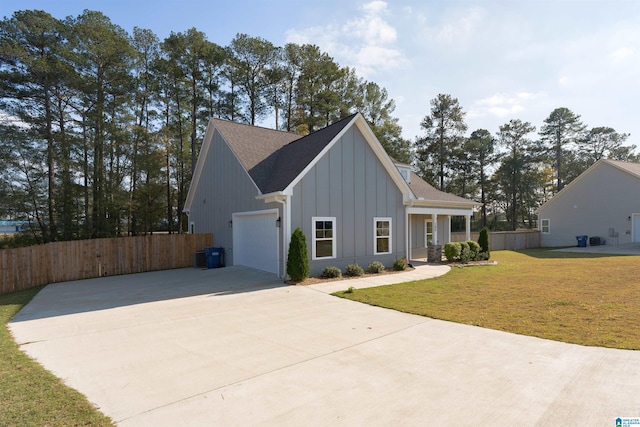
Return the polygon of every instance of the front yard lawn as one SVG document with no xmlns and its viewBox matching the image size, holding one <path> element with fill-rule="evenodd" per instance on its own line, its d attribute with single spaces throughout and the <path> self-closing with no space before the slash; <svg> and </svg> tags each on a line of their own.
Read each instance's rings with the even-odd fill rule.
<svg viewBox="0 0 640 427">
<path fill-rule="evenodd" d="M 339 292 L 338 296 L 370 304 L 439 319 L 571 343 L 625 349 L 640 349 L 640 256 L 616 256 L 554 252 L 543 249 L 516 252 L 510 251 L 492 252 L 492 259 L 498 261 L 498 265 L 455 268 L 443 277 L 401 284 L 356 290 L 351 293 Z"/>
<path fill-rule="evenodd" d="M 36 362 L 21 352 L 9 333 L 6 324 L 42 287 L 1 295 L 0 296 L 0 426 L 113 426 L 112 422 L 92 406 L 82 394 L 65 386 L 63 382 Z"/>
</svg>

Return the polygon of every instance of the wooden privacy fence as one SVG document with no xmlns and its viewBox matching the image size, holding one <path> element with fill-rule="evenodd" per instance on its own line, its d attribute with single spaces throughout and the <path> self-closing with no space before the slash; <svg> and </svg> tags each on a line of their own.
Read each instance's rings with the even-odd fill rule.
<svg viewBox="0 0 640 427">
<path fill-rule="evenodd" d="M 490 250 L 517 250 L 539 248 L 540 246 L 540 230 L 517 230 L 517 231 L 489 232 L 490 242 Z M 457 232 L 455 233 L 451 233 L 451 241 L 465 241 L 465 232 Z M 479 236 L 479 232 L 471 232 L 471 240 L 477 241 Z"/>
<path fill-rule="evenodd" d="M 22 248 L 0 250 L 0 294 L 51 283 L 99 277 L 178 268 L 192 266 L 194 261 L 194 252 L 213 245 L 213 234 L 157 234 L 144 236 L 57 242 Z"/>
</svg>

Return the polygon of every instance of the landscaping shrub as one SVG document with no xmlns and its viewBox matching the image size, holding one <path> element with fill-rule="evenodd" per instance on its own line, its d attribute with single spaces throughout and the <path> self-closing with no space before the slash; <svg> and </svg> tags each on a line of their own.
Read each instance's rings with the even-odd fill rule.
<svg viewBox="0 0 640 427">
<path fill-rule="evenodd" d="M 466 242 L 469 247 L 470 255 L 470 259 L 471 261 L 475 261 L 479 260 L 480 249 L 480 245 L 477 242 L 470 240 Z"/>
<path fill-rule="evenodd" d="M 397 258 L 393 263 L 393 269 L 396 271 L 404 271 L 407 267 L 407 263 L 405 259 L 403 258 Z"/>
<path fill-rule="evenodd" d="M 478 240 L 478 243 L 480 247 L 480 258 L 487 261 L 490 257 L 490 243 L 488 230 L 485 226 L 480 232 Z"/>
<path fill-rule="evenodd" d="M 460 242 L 461 249 L 460 254 L 460 262 L 463 263 L 468 263 L 471 259 L 471 252 L 469 246 L 467 242 Z"/>
<path fill-rule="evenodd" d="M 384 272 L 385 268 L 383 264 L 381 262 L 377 261 L 372 261 L 368 266 L 367 271 L 370 273 L 376 274 Z"/>
<path fill-rule="evenodd" d="M 323 278 L 339 278 L 343 275 L 340 269 L 334 266 L 329 266 L 324 268 L 321 274 L 322 279 Z"/>
<path fill-rule="evenodd" d="M 351 265 L 347 265 L 345 273 L 346 276 L 354 277 L 357 276 L 362 276 L 364 273 L 364 269 L 363 271 L 362 267 L 357 264 L 349 264 Z"/>
<path fill-rule="evenodd" d="M 444 249 L 446 258 L 448 262 L 452 262 L 459 261 L 461 252 L 461 244 L 458 242 L 450 242 L 445 244 Z"/>
<path fill-rule="evenodd" d="M 287 273 L 292 281 L 301 281 L 308 277 L 310 273 L 309 267 L 306 238 L 302 231 L 298 226 L 292 234 L 287 260 Z"/>
</svg>

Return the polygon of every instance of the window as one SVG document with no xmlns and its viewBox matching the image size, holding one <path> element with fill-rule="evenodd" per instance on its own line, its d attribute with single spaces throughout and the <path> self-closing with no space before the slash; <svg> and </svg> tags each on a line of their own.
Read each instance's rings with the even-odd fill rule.
<svg viewBox="0 0 640 427">
<path fill-rule="evenodd" d="M 312 220 L 313 234 L 312 259 L 335 258 L 336 254 L 335 233 L 336 229 L 335 224 L 335 217 L 313 217 Z"/>
<path fill-rule="evenodd" d="M 541 219 L 540 224 L 540 229 L 542 233 L 547 234 L 550 232 L 550 219 Z"/>
<path fill-rule="evenodd" d="M 426 219 L 425 222 L 425 247 L 432 246 L 433 244 L 433 223 L 432 219 Z"/>
<path fill-rule="evenodd" d="M 400 173 L 404 179 L 407 183 L 410 183 L 410 173 L 409 169 L 401 168 L 399 167 L 398 169 Z"/>
<path fill-rule="evenodd" d="M 391 237 L 391 218 L 374 218 L 374 255 L 383 254 L 388 254 L 392 252 Z"/>
<path fill-rule="evenodd" d="M 192 222 L 190 224 L 190 234 L 195 234 L 195 224 L 196 223 Z"/>
</svg>

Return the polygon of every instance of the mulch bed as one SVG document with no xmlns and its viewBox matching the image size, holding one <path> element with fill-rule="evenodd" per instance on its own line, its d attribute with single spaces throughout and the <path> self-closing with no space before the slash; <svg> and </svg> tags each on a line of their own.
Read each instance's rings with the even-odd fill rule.
<svg viewBox="0 0 640 427">
<path fill-rule="evenodd" d="M 361 276 L 352 276 L 354 277 L 344 275 L 338 278 L 323 278 L 318 276 L 310 277 L 304 280 L 299 282 L 289 280 L 284 283 L 291 285 L 306 286 L 321 283 L 354 279 L 378 276 L 390 274 L 397 274 L 414 270 L 415 269 L 411 267 L 407 267 L 404 271 L 396 271 L 392 269 L 385 270 L 381 273 L 366 273 Z"/>
</svg>

